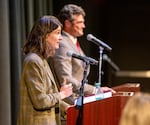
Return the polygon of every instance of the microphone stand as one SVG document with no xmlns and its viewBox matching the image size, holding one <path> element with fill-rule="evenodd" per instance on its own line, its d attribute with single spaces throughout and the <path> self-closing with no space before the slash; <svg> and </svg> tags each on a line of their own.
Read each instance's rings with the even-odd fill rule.
<svg viewBox="0 0 150 125">
<path fill-rule="evenodd" d="M 103 55 L 102 57 L 104 48 L 100 46 L 99 47 L 99 54 L 100 52 L 99 57 L 99 73 L 98 84 L 99 82 L 101 87 L 101 82 L 102 68 L 102 61 Z"/>
<path fill-rule="evenodd" d="M 88 69 L 90 62 L 88 60 L 84 60 L 85 64 L 86 64 L 85 67 L 84 71 L 83 76 L 82 84 L 80 88 L 80 94 L 77 100 L 77 102 L 75 107 L 79 110 L 79 113 L 76 125 L 83 125 L 83 107 L 84 93 L 84 85 L 88 82 L 87 77 Z"/>
</svg>

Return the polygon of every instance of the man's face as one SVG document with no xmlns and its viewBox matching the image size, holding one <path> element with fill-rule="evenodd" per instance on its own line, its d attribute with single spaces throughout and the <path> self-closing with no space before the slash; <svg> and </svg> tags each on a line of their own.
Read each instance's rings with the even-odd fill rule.
<svg viewBox="0 0 150 125">
<path fill-rule="evenodd" d="M 70 27 L 68 28 L 70 28 L 69 32 L 72 36 L 77 37 L 82 36 L 84 34 L 83 30 L 85 27 L 84 21 L 85 23 L 85 21 L 83 16 L 81 15 L 74 15 L 73 17 L 73 21 L 70 21 Z"/>
</svg>

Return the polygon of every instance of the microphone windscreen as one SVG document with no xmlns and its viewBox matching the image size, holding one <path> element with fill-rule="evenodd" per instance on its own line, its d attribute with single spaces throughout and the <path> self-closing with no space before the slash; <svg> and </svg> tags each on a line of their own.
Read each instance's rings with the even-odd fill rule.
<svg viewBox="0 0 150 125">
<path fill-rule="evenodd" d="M 104 60 L 108 60 L 108 56 L 105 54 L 103 54 L 103 58 Z"/>
<path fill-rule="evenodd" d="M 73 52 L 71 51 L 69 51 L 66 53 L 68 57 L 72 57 Z"/>
<path fill-rule="evenodd" d="M 88 34 L 87 36 L 87 40 L 91 41 L 93 39 L 93 35 L 92 34 Z"/>
</svg>

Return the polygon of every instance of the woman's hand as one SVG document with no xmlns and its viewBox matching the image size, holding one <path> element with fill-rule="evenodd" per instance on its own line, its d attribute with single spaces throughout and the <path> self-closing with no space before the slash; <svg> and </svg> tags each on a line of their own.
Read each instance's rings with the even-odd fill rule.
<svg viewBox="0 0 150 125">
<path fill-rule="evenodd" d="M 64 81 L 61 88 L 60 87 L 60 91 L 61 99 L 63 99 L 72 95 L 73 91 L 72 93 L 72 84 L 70 83 L 71 84 L 66 84 L 66 80 L 64 80 Z"/>
</svg>

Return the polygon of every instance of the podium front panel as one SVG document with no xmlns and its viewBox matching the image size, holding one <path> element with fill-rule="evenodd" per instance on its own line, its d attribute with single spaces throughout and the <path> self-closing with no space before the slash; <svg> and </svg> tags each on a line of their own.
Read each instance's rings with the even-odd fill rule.
<svg viewBox="0 0 150 125">
<path fill-rule="evenodd" d="M 113 125 L 118 125 L 120 119 L 121 113 L 122 110 L 126 102 L 129 97 L 130 96 L 112 96 L 112 97 L 101 100 L 88 103 L 83 105 L 83 111 L 81 114 L 81 110 L 75 108 L 75 106 L 69 108 L 67 112 L 67 125 Z M 83 120 L 83 124 L 82 124 L 82 120 Z M 81 115 L 83 116 L 80 116 Z"/>
</svg>

